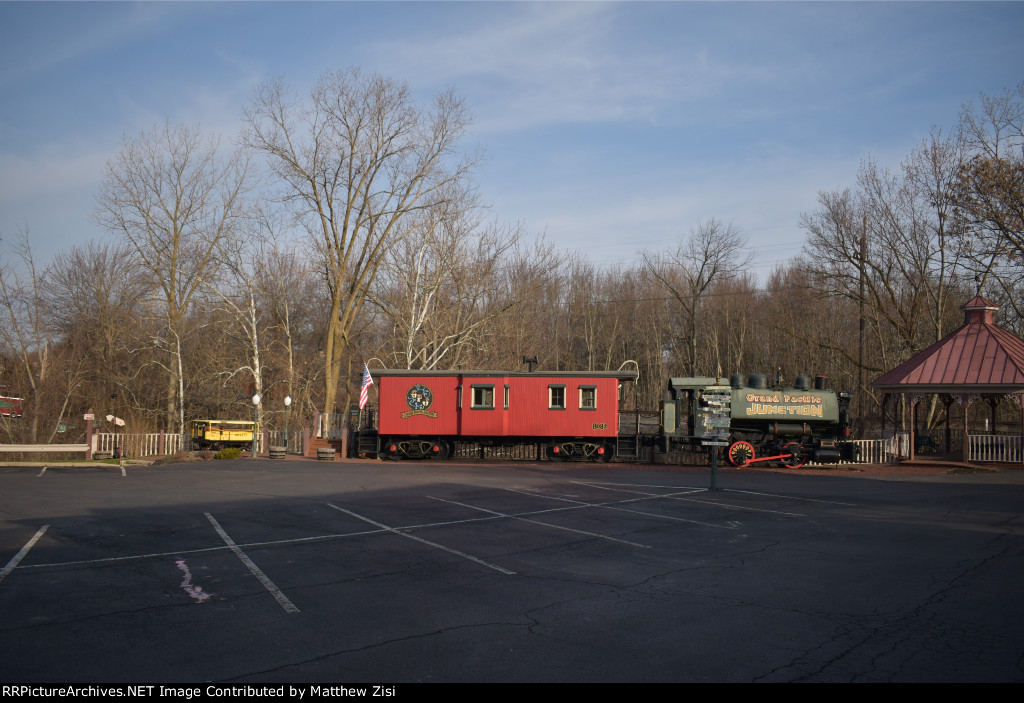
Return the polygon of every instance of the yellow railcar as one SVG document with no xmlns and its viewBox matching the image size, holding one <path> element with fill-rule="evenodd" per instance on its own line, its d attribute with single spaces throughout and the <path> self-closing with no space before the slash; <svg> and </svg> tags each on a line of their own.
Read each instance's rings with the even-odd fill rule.
<svg viewBox="0 0 1024 703">
<path fill-rule="evenodd" d="M 199 448 L 221 449 L 228 447 L 237 447 L 245 451 L 251 451 L 254 436 L 258 436 L 260 426 L 252 421 L 218 420 L 192 420 L 190 431 L 193 446 Z"/>
</svg>

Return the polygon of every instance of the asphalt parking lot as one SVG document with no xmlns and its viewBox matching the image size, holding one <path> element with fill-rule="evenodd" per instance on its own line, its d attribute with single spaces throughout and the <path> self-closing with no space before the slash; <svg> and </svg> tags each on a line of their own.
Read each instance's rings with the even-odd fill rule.
<svg viewBox="0 0 1024 703">
<path fill-rule="evenodd" d="M 683 681 L 1017 681 L 1024 678 L 1024 606 L 1018 592 L 1024 576 L 1024 485 L 963 477 L 934 481 L 722 472 L 718 491 L 709 492 L 709 473 L 590 465 L 381 463 L 242 460 L 133 468 L 0 468 L 0 677 L 5 682 L 148 682 Z"/>
</svg>

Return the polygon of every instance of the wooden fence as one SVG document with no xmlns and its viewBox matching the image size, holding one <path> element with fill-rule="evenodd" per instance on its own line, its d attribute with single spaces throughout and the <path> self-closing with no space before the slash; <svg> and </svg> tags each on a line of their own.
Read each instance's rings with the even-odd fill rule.
<svg viewBox="0 0 1024 703">
<path fill-rule="evenodd" d="M 116 445 L 120 450 L 121 457 L 142 457 L 175 454 L 187 446 L 186 439 L 182 434 L 159 433 L 95 433 L 93 437 L 93 453 L 100 452 L 108 452 L 113 453 Z"/>
<path fill-rule="evenodd" d="M 315 437 L 326 439 L 343 439 L 348 422 L 347 415 L 340 413 L 324 413 L 317 415 L 315 430 Z"/>
<path fill-rule="evenodd" d="M 268 447 L 274 447 L 279 446 L 287 448 L 287 453 L 303 455 L 304 451 L 304 432 L 300 429 L 286 432 L 282 430 L 272 430 L 267 432 L 268 440 Z"/>
</svg>

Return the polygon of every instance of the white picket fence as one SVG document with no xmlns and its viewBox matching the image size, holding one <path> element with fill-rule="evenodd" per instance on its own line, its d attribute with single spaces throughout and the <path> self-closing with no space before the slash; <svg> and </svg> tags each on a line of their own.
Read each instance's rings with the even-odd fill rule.
<svg viewBox="0 0 1024 703">
<path fill-rule="evenodd" d="M 1022 445 L 1024 441 L 1020 435 L 982 435 L 970 434 L 968 438 L 968 461 L 976 462 L 1024 463 Z M 898 433 L 895 437 L 877 440 L 854 440 L 860 449 L 858 460 L 854 462 L 843 461 L 842 464 L 856 463 L 871 464 L 897 463 L 899 457 L 909 456 L 909 433 Z"/>
<path fill-rule="evenodd" d="M 854 444 L 858 446 L 859 452 L 857 459 L 853 461 L 842 460 L 838 464 L 888 464 L 897 462 L 903 438 L 898 436 L 885 439 L 853 440 Z M 824 464 L 816 462 L 808 462 L 807 466 L 833 466 L 836 464 Z"/>
<path fill-rule="evenodd" d="M 93 453 L 100 452 L 114 452 L 115 445 L 119 448 L 122 456 L 129 457 L 141 457 L 161 455 L 160 448 L 160 441 L 161 433 L 95 433 L 93 439 Z M 185 446 L 184 435 L 163 433 L 164 442 L 163 455 L 172 455 L 181 450 Z"/>
<path fill-rule="evenodd" d="M 968 457 L 971 462 L 985 462 L 1022 463 L 1022 435 L 968 435 Z"/>
</svg>

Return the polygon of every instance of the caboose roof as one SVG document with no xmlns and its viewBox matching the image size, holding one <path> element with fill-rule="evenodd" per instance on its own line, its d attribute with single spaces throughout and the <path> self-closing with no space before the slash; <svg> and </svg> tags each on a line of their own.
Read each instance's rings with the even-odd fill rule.
<svg viewBox="0 0 1024 703">
<path fill-rule="evenodd" d="M 634 370 L 602 371 L 558 371 L 550 370 L 520 371 L 498 370 L 419 370 L 397 369 L 369 369 L 371 376 L 376 377 L 518 377 L 577 378 L 581 379 L 594 378 L 612 378 L 635 381 L 638 379 L 638 372 Z"/>
</svg>

